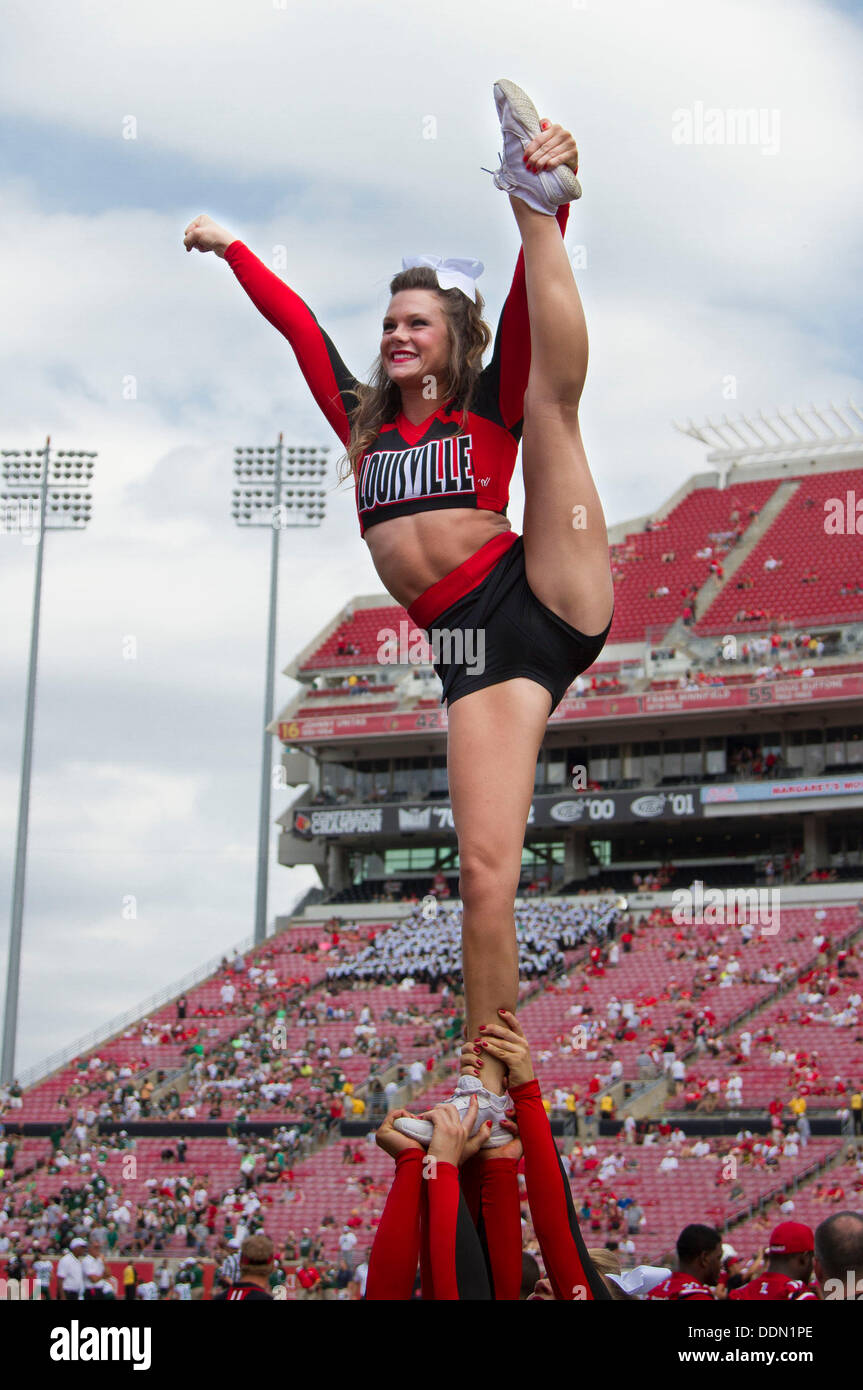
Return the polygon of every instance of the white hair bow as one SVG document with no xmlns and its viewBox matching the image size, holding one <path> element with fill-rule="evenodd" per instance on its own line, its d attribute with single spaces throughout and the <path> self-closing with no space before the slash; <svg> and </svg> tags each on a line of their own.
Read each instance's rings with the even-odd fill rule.
<svg viewBox="0 0 863 1390">
<path fill-rule="evenodd" d="M 457 288 L 476 303 L 476 280 L 484 269 L 483 263 L 475 259 L 457 258 L 442 258 L 438 256 L 421 255 L 402 258 L 402 270 L 424 265 L 435 271 L 439 286 L 443 289 Z"/>
<path fill-rule="evenodd" d="M 642 1265 L 626 1271 L 619 1275 L 609 1274 L 605 1276 L 619 1286 L 625 1294 L 643 1296 L 652 1289 L 669 1277 L 671 1270 L 664 1268 Z"/>
</svg>

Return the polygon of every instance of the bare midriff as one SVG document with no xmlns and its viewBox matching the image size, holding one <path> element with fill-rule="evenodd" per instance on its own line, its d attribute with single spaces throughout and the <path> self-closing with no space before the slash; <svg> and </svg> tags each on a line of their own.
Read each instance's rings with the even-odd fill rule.
<svg viewBox="0 0 863 1390">
<path fill-rule="evenodd" d="M 374 566 L 385 588 L 398 603 L 407 609 L 426 590 L 464 562 L 497 534 L 512 530 L 509 520 L 498 512 L 472 508 L 456 508 L 427 511 L 399 517 L 377 524 L 366 531 L 365 536 Z"/>
</svg>

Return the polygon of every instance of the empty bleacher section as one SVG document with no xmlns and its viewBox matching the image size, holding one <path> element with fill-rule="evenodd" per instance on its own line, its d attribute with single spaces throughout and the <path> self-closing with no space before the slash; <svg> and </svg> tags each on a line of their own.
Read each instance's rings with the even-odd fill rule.
<svg viewBox="0 0 863 1390">
<path fill-rule="evenodd" d="M 401 623 L 406 625 L 404 630 L 407 643 L 427 646 L 424 633 L 411 622 L 405 609 L 391 603 L 372 607 L 357 607 L 316 650 L 303 661 L 301 671 L 342 668 L 350 671 L 357 667 L 378 665 L 382 639 L 379 633 L 391 631 L 399 635 Z"/>
<path fill-rule="evenodd" d="M 698 621 L 695 631 L 708 636 L 747 626 L 762 629 L 774 622 L 816 625 L 860 621 L 863 610 L 863 566 L 861 562 L 861 534 L 856 531 L 856 499 L 863 501 L 863 471 L 854 470 L 806 476 L 737 572 Z M 849 510 L 846 495 L 853 497 Z"/>
<path fill-rule="evenodd" d="M 644 641 L 649 630 L 664 631 L 682 617 L 687 606 L 712 573 L 711 567 L 721 563 L 724 556 L 745 537 L 746 531 L 779 484 L 776 479 L 763 481 L 735 483 L 726 490 L 709 487 L 692 489 L 661 521 L 648 523 L 651 529 L 628 534 L 623 542 L 611 547 L 612 566 L 615 582 L 615 615 L 609 642 Z"/>
<path fill-rule="evenodd" d="M 853 1145 L 842 1145 L 832 1156 L 834 1161 L 824 1164 L 822 1149 L 830 1147 L 810 1141 L 801 1151 L 801 1156 L 812 1171 L 805 1183 L 792 1182 L 774 1191 L 770 1198 L 732 1227 L 727 1238 L 741 1257 L 748 1258 L 765 1246 L 772 1228 L 782 1220 L 802 1221 L 814 1229 L 834 1212 L 845 1210 L 863 1211 L 863 1150 Z"/>
</svg>

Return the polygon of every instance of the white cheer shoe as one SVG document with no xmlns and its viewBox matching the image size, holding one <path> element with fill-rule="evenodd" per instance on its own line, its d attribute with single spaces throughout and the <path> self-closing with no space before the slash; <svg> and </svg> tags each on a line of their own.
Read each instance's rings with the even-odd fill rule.
<svg viewBox="0 0 863 1390">
<path fill-rule="evenodd" d="M 452 1096 L 439 1104 L 454 1105 L 463 1119 L 469 1108 L 472 1096 L 476 1094 L 478 1101 L 478 1111 L 472 1134 L 476 1134 L 483 1124 L 490 1119 L 494 1123 L 491 1132 L 482 1147 L 498 1147 L 511 1141 L 513 1137 L 500 1123 L 506 1116 L 507 1110 L 512 1108 L 512 1103 L 507 1093 L 499 1097 L 485 1088 L 477 1077 L 465 1075 L 460 1077 Z M 432 1122 L 418 1117 L 407 1116 L 397 1118 L 393 1123 L 395 1129 L 426 1146 L 431 1142 L 434 1130 Z"/>
<path fill-rule="evenodd" d="M 524 149 L 541 131 L 541 123 L 534 104 L 522 89 L 508 79 L 502 79 L 494 84 L 494 96 L 503 134 L 504 148 L 498 171 L 489 171 L 497 188 L 520 198 L 535 210 L 553 216 L 558 206 L 581 197 L 582 189 L 576 176 L 566 164 L 532 174 L 523 161 Z"/>
</svg>

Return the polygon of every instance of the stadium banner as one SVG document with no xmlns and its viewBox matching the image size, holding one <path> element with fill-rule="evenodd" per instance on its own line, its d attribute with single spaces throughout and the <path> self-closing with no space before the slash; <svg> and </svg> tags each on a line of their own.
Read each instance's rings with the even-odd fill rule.
<svg viewBox="0 0 863 1390">
<path fill-rule="evenodd" d="M 863 674 L 828 675 L 733 686 L 705 686 L 696 690 L 676 690 L 602 696 L 567 696 L 550 717 L 550 725 L 572 722 L 580 724 L 657 715 L 717 713 L 744 708 L 780 706 L 805 702 L 863 699 Z M 364 735 L 375 736 L 444 731 L 448 722 L 444 709 L 423 709 L 402 713 L 376 712 L 371 707 L 366 710 L 336 715 L 311 715 L 278 722 L 278 735 L 281 742 L 289 746 Z"/>
<path fill-rule="evenodd" d="M 547 794 L 535 797 L 528 816 L 527 825 L 534 828 L 599 827 L 615 823 L 635 823 L 653 820 L 669 821 L 698 818 L 703 814 L 698 787 L 662 791 L 575 793 Z M 388 804 L 374 807 L 304 807 L 293 810 L 293 832 L 300 838 L 352 836 L 366 834 L 400 835 L 454 832 L 452 808 L 449 802 Z"/>
<path fill-rule="evenodd" d="M 775 802 L 808 797 L 855 795 L 863 794 L 863 775 L 768 782 L 747 782 L 725 785 L 714 785 L 700 788 L 700 798 L 703 805 L 751 802 Z"/>
</svg>

